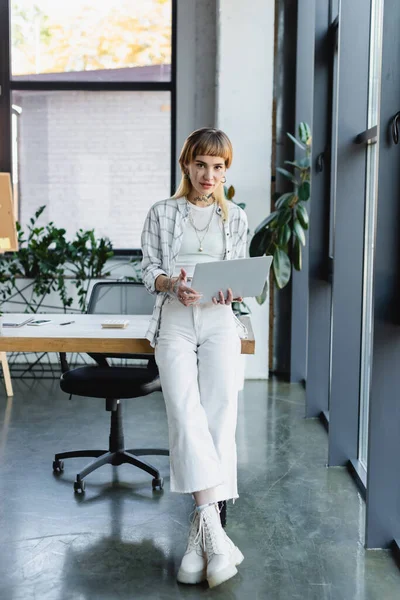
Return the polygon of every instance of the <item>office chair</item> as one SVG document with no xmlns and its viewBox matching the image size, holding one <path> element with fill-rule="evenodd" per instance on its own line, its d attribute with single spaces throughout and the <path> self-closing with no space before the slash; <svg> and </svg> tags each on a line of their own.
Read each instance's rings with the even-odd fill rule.
<svg viewBox="0 0 400 600">
<path fill-rule="evenodd" d="M 139 458 L 139 456 L 154 455 L 169 456 L 169 450 L 156 448 L 146 449 L 125 449 L 124 442 L 121 400 L 142 397 L 156 391 L 161 390 L 157 366 L 153 355 L 141 354 L 110 354 L 88 353 L 98 365 L 78 367 L 70 370 L 64 353 L 60 353 L 62 375 L 60 381 L 60 386 L 63 391 L 72 395 L 105 399 L 105 409 L 111 412 L 111 418 L 108 450 L 79 450 L 54 454 L 53 471 L 60 474 L 64 469 L 63 459 L 77 457 L 91 457 L 96 458 L 75 476 L 74 492 L 85 492 L 84 477 L 105 464 L 111 464 L 115 466 L 126 463 L 132 464 L 153 476 L 152 489 L 163 488 L 163 478 L 154 466 Z M 154 299 L 139 282 L 99 282 L 94 285 L 90 298 L 87 313 L 92 314 L 136 314 L 151 315 L 154 303 Z M 146 366 L 111 366 L 106 358 L 140 358 L 148 361 Z"/>
</svg>

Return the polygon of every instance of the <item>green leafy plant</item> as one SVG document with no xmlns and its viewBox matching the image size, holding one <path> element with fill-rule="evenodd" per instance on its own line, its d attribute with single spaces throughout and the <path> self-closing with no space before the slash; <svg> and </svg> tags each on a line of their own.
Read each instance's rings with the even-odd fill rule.
<svg viewBox="0 0 400 600">
<path fill-rule="evenodd" d="M 293 173 L 286 168 L 276 168 L 280 173 L 293 184 L 293 191 L 281 195 L 275 202 L 275 208 L 257 227 L 251 240 L 249 252 L 251 257 L 266 255 L 273 255 L 272 270 L 275 282 L 279 289 L 285 287 L 290 280 L 292 267 L 299 271 L 302 267 L 302 248 L 306 243 L 305 233 L 309 225 L 309 219 L 306 204 L 310 197 L 311 144 L 312 140 L 309 126 L 303 122 L 299 124 L 299 139 L 287 132 L 288 137 L 305 153 L 304 157 L 296 161 L 284 161 L 293 169 Z M 261 305 L 266 297 L 266 289 L 257 300 Z"/>
<path fill-rule="evenodd" d="M 71 273 L 76 286 L 79 306 L 84 313 L 87 307 L 87 298 L 91 279 L 98 278 L 103 278 L 110 275 L 110 271 L 104 271 L 105 264 L 114 255 L 111 242 L 108 238 L 103 238 L 97 239 L 93 229 L 86 231 L 79 229 L 74 240 L 68 246 L 68 269 Z"/>
<path fill-rule="evenodd" d="M 16 222 L 19 250 L 3 260 L 0 265 L 0 281 L 1 287 L 0 292 L 3 302 L 14 294 L 20 298 L 26 306 L 25 311 L 36 313 L 49 293 L 55 290 L 59 293 L 64 309 L 72 304 L 72 298 L 68 297 L 65 284 L 65 264 L 68 259 L 68 244 L 65 238 L 65 229 L 55 227 L 53 222 L 48 223 L 45 227 L 35 225 L 38 219 L 46 207 L 42 205 L 30 220 L 27 229 L 27 238 L 19 222 Z M 31 289 L 30 299 L 25 291 L 31 286 L 21 289 L 17 284 L 17 279 L 26 277 L 34 280 Z"/>
<path fill-rule="evenodd" d="M 45 209 L 42 205 L 30 220 L 27 229 L 26 236 L 19 222 L 16 224 L 18 235 L 19 250 L 4 258 L 0 263 L 0 298 L 3 302 L 17 298 L 23 303 L 25 312 L 37 312 L 50 292 L 54 291 L 58 292 L 64 311 L 73 304 L 73 298 L 67 294 L 66 279 L 72 279 L 77 289 L 79 307 L 84 312 L 87 307 L 87 297 L 91 279 L 108 277 L 111 271 L 104 271 L 106 262 L 113 256 L 112 244 L 108 238 L 96 238 L 94 230 L 83 231 L 81 228 L 72 242 L 67 241 L 65 229 L 55 227 L 53 221 L 42 227 L 37 226 L 37 221 Z M 34 283 L 18 284 L 18 281 L 24 278 L 32 279 Z"/>
</svg>

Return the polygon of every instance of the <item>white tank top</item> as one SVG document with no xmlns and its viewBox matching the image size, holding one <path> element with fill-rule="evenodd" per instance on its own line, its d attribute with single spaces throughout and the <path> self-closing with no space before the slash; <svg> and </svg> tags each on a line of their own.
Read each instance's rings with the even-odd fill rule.
<svg viewBox="0 0 400 600">
<path fill-rule="evenodd" d="M 222 218 L 216 213 L 217 203 L 207 207 L 200 207 L 190 204 L 190 209 L 192 212 L 192 218 L 197 229 L 202 229 L 207 226 L 212 214 L 212 219 L 208 231 L 196 232 L 191 223 L 190 218 L 186 221 L 186 225 L 183 234 L 182 244 L 176 262 L 174 272 L 174 276 L 178 276 L 182 267 L 186 270 L 188 278 L 193 276 L 194 268 L 197 263 L 222 260 L 224 255 L 224 240 Z M 198 251 L 201 246 L 203 251 Z"/>
</svg>

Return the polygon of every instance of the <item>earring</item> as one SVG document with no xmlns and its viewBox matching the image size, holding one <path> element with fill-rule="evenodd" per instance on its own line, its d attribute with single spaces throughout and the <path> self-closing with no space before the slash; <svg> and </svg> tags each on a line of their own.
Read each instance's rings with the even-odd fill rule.
<svg viewBox="0 0 400 600">
<path fill-rule="evenodd" d="M 186 173 L 185 172 L 184 179 L 189 180 L 190 180 L 190 178 L 188 174 Z"/>
<path fill-rule="evenodd" d="M 227 181 L 225 176 L 223 176 L 223 181 L 221 178 L 221 181 L 224 185 L 226 182 Z"/>
</svg>

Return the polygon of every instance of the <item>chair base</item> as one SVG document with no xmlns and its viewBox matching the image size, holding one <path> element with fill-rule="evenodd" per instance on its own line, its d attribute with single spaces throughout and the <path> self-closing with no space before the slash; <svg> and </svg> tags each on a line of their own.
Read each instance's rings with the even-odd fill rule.
<svg viewBox="0 0 400 600">
<path fill-rule="evenodd" d="M 84 477 L 106 464 L 110 464 L 116 466 L 123 464 L 131 464 L 148 473 L 153 476 L 153 489 L 159 487 L 161 490 L 163 486 L 163 481 L 158 470 L 151 464 L 139 458 L 142 455 L 160 455 L 169 456 L 169 451 L 165 449 L 122 449 L 112 452 L 108 450 L 82 450 L 59 453 L 55 454 L 53 465 L 53 471 L 58 472 L 63 470 L 63 459 L 69 458 L 92 457 L 96 459 L 87 465 L 76 475 L 76 479 L 74 487 L 75 491 L 84 491 L 84 485 L 80 485 Z"/>
</svg>

